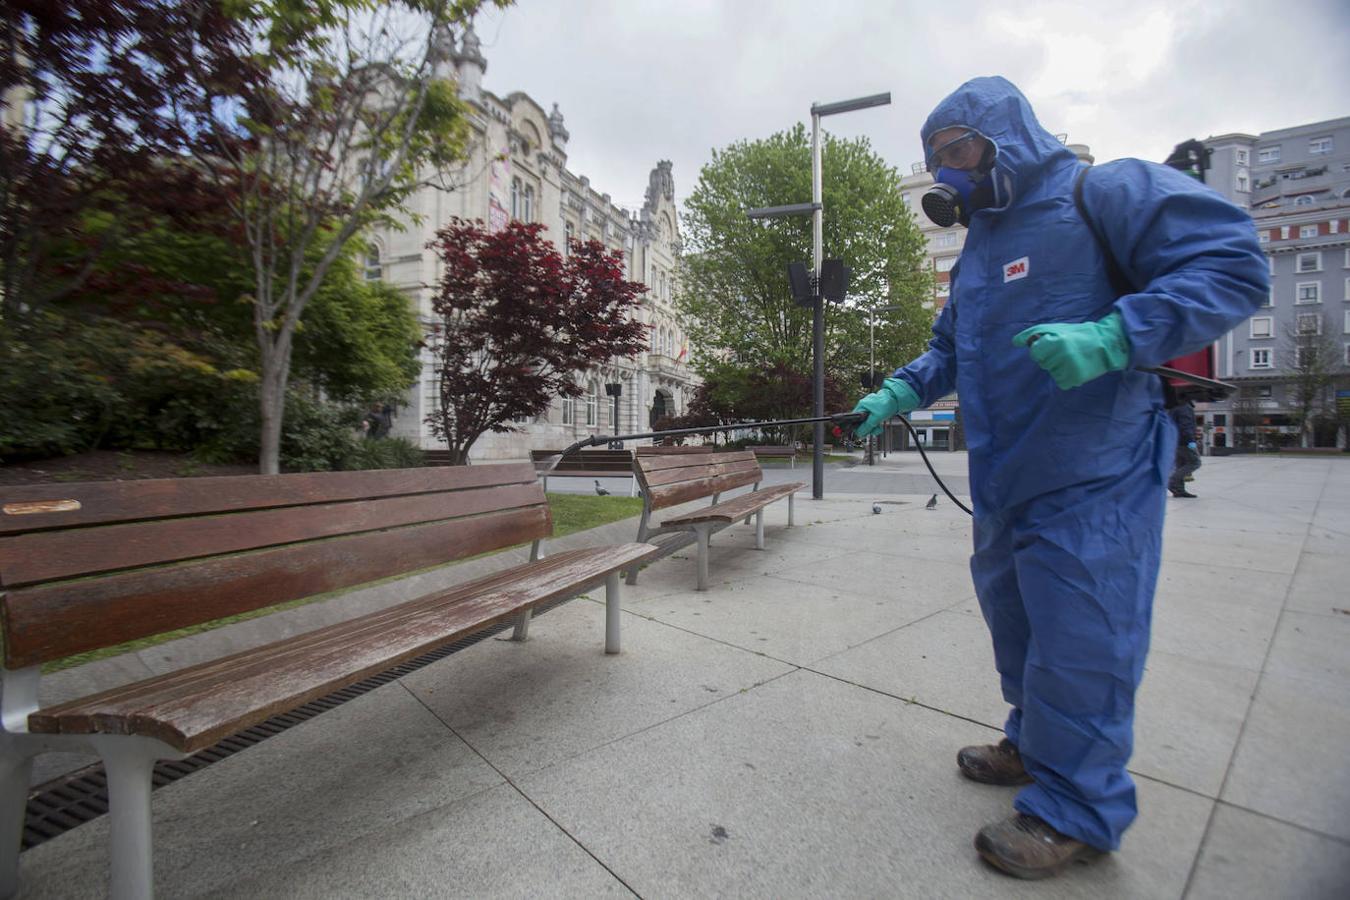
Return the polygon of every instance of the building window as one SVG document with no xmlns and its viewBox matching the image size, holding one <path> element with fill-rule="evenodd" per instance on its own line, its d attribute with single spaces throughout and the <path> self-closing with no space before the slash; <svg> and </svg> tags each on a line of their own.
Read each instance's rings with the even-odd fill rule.
<svg viewBox="0 0 1350 900">
<path fill-rule="evenodd" d="M 957 236 L 953 233 L 942 233 L 933 236 L 933 245 L 936 247 L 951 247 L 956 245 L 957 241 Z"/>
<path fill-rule="evenodd" d="M 366 281 L 378 281 L 382 280 L 382 266 L 379 248 L 372 248 L 367 254 L 365 259 L 364 276 Z"/>
<path fill-rule="evenodd" d="M 511 182 L 510 195 L 510 214 L 513 219 L 519 219 L 521 211 L 522 189 L 522 184 L 519 178 L 513 178 Z"/>
<path fill-rule="evenodd" d="M 1320 292 L 1321 282 L 1302 282 L 1296 284 L 1296 304 L 1313 304 L 1321 302 Z"/>
<path fill-rule="evenodd" d="M 1344 295 L 1343 299 L 1350 302 L 1350 278 L 1346 278 L 1345 281 Z"/>
<path fill-rule="evenodd" d="M 598 390 L 596 382 L 592 381 L 589 386 L 585 399 L 586 419 L 586 425 L 593 426 L 598 423 Z"/>
<path fill-rule="evenodd" d="M 564 397 L 562 401 L 562 425 L 572 425 L 575 421 L 575 399 L 570 397 Z"/>
<path fill-rule="evenodd" d="M 1331 136 L 1317 137 L 1310 140 L 1308 149 L 1309 155 L 1325 155 L 1333 153 L 1333 139 Z"/>
<path fill-rule="evenodd" d="M 1297 318 L 1297 329 L 1299 334 L 1306 335 L 1320 335 L 1322 332 L 1322 316 L 1318 313 L 1312 313 L 1308 314 L 1299 314 Z"/>
<path fill-rule="evenodd" d="M 1321 253 L 1314 250 L 1314 252 L 1299 253 L 1296 260 L 1296 272 L 1301 273 L 1318 272 L 1322 270 L 1321 259 Z"/>
<path fill-rule="evenodd" d="M 1311 195 L 1299 195 L 1295 200 L 1295 206 L 1301 207 L 1304 206 L 1310 206 L 1314 204 L 1315 198 Z"/>
<path fill-rule="evenodd" d="M 1273 308 L 1275 305 L 1275 288 L 1272 283 L 1268 288 L 1268 294 L 1265 303 L 1263 304 L 1263 308 Z"/>
<path fill-rule="evenodd" d="M 1344 345 L 1345 354 L 1344 361 L 1346 365 L 1350 366 L 1350 342 Z"/>
<path fill-rule="evenodd" d="M 1272 255 L 1267 255 L 1266 257 L 1268 264 L 1268 272 L 1271 277 L 1275 277 L 1275 266 L 1274 259 Z"/>
<path fill-rule="evenodd" d="M 1258 231 L 1258 242 L 1261 244 L 1268 244 L 1270 241 L 1270 232 L 1267 230 Z"/>
<path fill-rule="evenodd" d="M 1266 348 L 1258 349 L 1250 349 L 1251 359 L 1250 367 L 1253 369 L 1267 369 L 1272 368 L 1272 351 Z"/>
<path fill-rule="evenodd" d="M 1317 362 L 1317 355 L 1314 348 L 1306 347 L 1294 347 L 1294 366 L 1296 370 L 1302 371 L 1308 369 Z"/>
<path fill-rule="evenodd" d="M 1226 427 L 1226 414 L 1213 414 L 1213 424 L 1217 427 Z"/>
<path fill-rule="evenodd" d="M 1280 239 L 1288 239 L 1290 235 L 1290 229 L 1288 225 L 1280 227 Z"/>
<path fill-rule="evenodd" d="M 1300 227 L 1299 234 L 1300 239 L 1317 237 L 1319 233 L 1319 227 L 1317 224 L 1301 225 Z"/>
<path fill-rule="evenodd" d="M 945 297 L 949 296 L 951 287 L 950 282 L 939 282 L 936 286 L 936 295 L 939 297 Z"/>
<path fill-rule="evenodd" d="M 1350 248 L 1347 248 L 1345 251 L 1343 267 L 1346 268 L 1350 268 Z"/>
<path fill-rule="evenodd" d="M 1236 177 L 1235 187 L 1237 192 L 1249 192 L 1249 180 L 1247 174 L 1238 174 Z"/>
<path fill-rule="evenodd" d="M 1244 166 L 1248 165 L 1249 153 L 1247 149 L 1236 149 L 1236 166 Z"/>
<path fill-rule="evenodd" d="M 534 208 L 535 194 L 532 186 L 526 186 L 524 190 L 524 199 L 522 220 L 526 222 L 530 222 L 534 221 Z"/>
<path fill-rule="evenodd" d="M 1262 164 L 1277 163 L 1281 160 L 1281 149 L 1279 145 L 1271 147 L 1261 148 L 1258 149 L 1258 163 Z"/>
<path fill-rule="evenodd" d="M 935 260 L 936 271 L 941 272 L 948 272 L 953 269 L 957 261 L 957 257 L 945 257 Z"/>
<path fill-rule="evenodd" d="M 575 238 L 575 230 L 572 222 L 565 222 L 564 257 L 570 256 L 572 242 Z"/>
<path fill-rule="evenodd" d="M 1269 338 L 1273 337 L 1273 317 L 1255 317 L 1250 320 L 1250 326 L 1249 337 L 1254 339 L 1263 338 Z"/>
<path fill-rule="evenodd" d="M 1350 310 L 1346 310 L 1344 313 L 1344 325 L 1343 330 L 1345 334 L 1350 334 Z"/>
</svg>

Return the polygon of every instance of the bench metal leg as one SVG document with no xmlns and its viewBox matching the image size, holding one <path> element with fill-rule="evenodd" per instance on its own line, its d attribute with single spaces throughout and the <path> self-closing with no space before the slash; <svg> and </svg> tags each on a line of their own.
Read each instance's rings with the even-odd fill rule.
<svg viewBox="0 0 1350 900">
<path fill-rule="evenodd" d="M 704 591 L 708 590 L 709 547 L 710 529 L 709 525 L 696 525 L 694 528 L 697 540 L 697 591 Z"/>
<path fill-rule="evenodd" d="M 517 616 L 511 639 L 512 641 L 523 642 L 527 640 L 529 627 L 532 618 L 533 608 L 528 608 L 521 611 Z"/>
<path fill-rule="evenodd" d="M 650 515 L 651 511 L 649 503 L 644 500 L 644 506 L 640 521 L 638 533 L 635 543 L 644 543 L 648 535 Z M 631 586 L 636 584 L 640 564 L 636 563 L 627 571 L 626 583 Z"/>
<path fill-rule="evenodd" d="M 8 898 L 16 895 L 18 891 L 18 875 L 19 859 L 33 757 L 12 755 L 11 749 L 0 764 L 0 841 L 0 897 Z"/>
<path fill-rule="evenodd" d="M 764 510 L 762 509 L 755 514 L 756 534 L 756 550 L 765 550 L 764 533 Z"/>
<path fill-rule="evenodd" d="M 788 527 L 792 527 L 794 523 L 793 519 L 795 494 L 788 494 L 788 508 L 789 512 L 788 517 Z"/>
<path fill-rule="evenodd" d="M 618 654 L 620 650 L 620 574 L 617 570 L 606 577 L 606 627 L 605 650 L 606 654 Z"/>
<path fill-rule="evenodd" d="M 115 900 L 147 900 L 153 896 L 151 797 L 153 765 L 160 754 L 156 752 L 157 742 L 120 736 L 120 740 L 96 740 L 95 744 L 103 760 L 108 783 L 110 826 L 111 885 L 110 896 Z"/>
</svg>

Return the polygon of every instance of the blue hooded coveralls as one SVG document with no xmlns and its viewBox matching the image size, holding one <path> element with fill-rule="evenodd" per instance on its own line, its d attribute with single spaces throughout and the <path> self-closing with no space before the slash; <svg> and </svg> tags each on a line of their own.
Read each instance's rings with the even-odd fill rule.
<svg viewBox="0 0 1350 900">
<path fill-rule="evenodd" d="M 1177 434 L 1165 411 L 1159 377 L 1137 371 L 1202 348 L 1250 316 L 1268 294 L 1268 271 L 1249 216 L 1200 183 L 1168 167 L 1127 159 L 1095 167 L 1085 181 L 1083 200 L 1128 281 L 1144 288 L 1121 297 L 1112 289 L 1102 249 L 1074 205 L 1073 186 L 1083 164 L 1038 123 L 1027 101 L 1010 82 L 996 77 L 972 79 L 939 104 L 921 130 L 925 148 L 934 132 L 957 125 L 975 129 L 995 144 L 995 207 L 974 212 L 949 301 L 934 326 L 928 352 L 898 372 L 926 406 L 957 389 L 964 416 L 975 517 L 972 576 L 992 641 L 1004 697 L 1013 707 L 1004 728 L 1035 782 L 1017 794 L 1015 807 L 1092 846 L 1113 851 L 1137 813 L 1134 784 L 1125 767 L 1131 753 L 1134 695 L 1143 673 L 1160 552 L 1167 483 Z M 1098 320 L 1118 310 L 1131 347 L 1129 367 L 1064 392 L 1012 337 L 1033 324 Z"/>
</svg>

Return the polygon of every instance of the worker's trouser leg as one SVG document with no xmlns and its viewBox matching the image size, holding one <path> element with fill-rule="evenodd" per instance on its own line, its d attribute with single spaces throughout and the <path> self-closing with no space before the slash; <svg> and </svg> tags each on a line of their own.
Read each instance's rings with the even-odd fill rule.
<svg viewBox="0 0 1350 900">
<path fill-rule="evenodd" d="M 977 527 L 972 569 L 983 612 L 990 628 L 1005 697 L 1014 708 L 1005 727 L 1035 782 L 1016 797 L 1016 809 L 1042 818 L 1063 833 L 1103 849 L 1114 849 L 1136 814 L 1135 789 L 1125 767 L 1131 753 L 1134 700 L 1148 646 L 1152 599 L 1160 556 L 1165 495 L 1161 473 L 1149 467 L 1112 482 L 1063 490 L 1034 500 L 1002 515 L 983 515 Z"/>
</svg>

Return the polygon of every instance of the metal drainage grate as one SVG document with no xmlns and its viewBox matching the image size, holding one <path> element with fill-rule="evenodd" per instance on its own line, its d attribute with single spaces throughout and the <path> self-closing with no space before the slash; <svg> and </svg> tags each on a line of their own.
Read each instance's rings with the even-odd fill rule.
<svg viewBox="0 0 1350 900">
<path fill-rule="evenodd" d="M 490 627 L 258 724 L 221 740 L 216 744 L 180 760 L 157 761 L 153 772 L 153 788 L 158 789 L 342 704 L 512 627 L 515 623 L 507 621 Z M 108 809 L 107 782 L 102 763 L 95 763 L 35 787 L 28 797 L 21 849 L 27 850 L 106 813 Z M 534 611 L 535 618 L 572 599 L 565 598 L 538 605 Z"/>
</svg>

